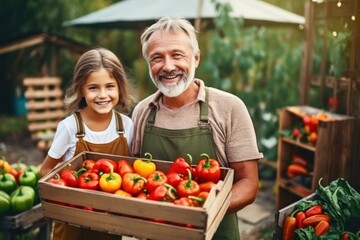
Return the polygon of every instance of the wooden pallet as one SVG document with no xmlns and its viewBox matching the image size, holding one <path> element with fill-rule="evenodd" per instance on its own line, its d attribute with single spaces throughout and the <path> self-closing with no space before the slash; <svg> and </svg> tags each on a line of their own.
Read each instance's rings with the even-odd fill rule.
<svg viewBox="0 0 360 240">
<path fill-rule="evenodd" d="M 29 122 L 28 128 L 31 134 L 31 138 L 36 142 L 38 148 L 42 151 L 47 151 L 50 146 L 58 123 L 64 116 L 63 92 L 61 88 L 61 79 L 57 77 L 41 77 L 39 78 L 24 78 L 23 83 L 26 89 L 25 96 L 27 99 L 27 103 L 26 107 L 28 111 L 27 118 Z"/>
</svg>

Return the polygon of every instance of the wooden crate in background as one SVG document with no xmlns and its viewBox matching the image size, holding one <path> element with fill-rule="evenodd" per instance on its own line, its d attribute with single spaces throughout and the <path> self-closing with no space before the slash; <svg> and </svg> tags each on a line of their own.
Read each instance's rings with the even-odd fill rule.
<svg viewBox="0 0 360 240">
<path fill-rule="evenodd" d="M 64 116 L 63 92 L 61 88 L 61 79 L 58 77 L 40 77 L 38 78 L 24 78 L 23 83 L 26 89 L 25 94 L 27 101 L 26 107 L 28 111 L 27 118 L 29 122 L 28 128 L 31 134 L 31 137 L 35 142 L 41 151 L 46 151 L 50 146 L 58 123 Z"/>
<path fill-rule="evenodd" d="M 318 130 L 318 137 L 316 145 L 294 140 L 293 138 L 280 134 L 278 144 L 277 177 L 277 209 L 281 209 L 313 193 L 317 188 L 319 179 L 323 179 L 322 184 L 327 185 L 332 181 L 341 177 L 347 180 L 358 192 L 360 188 L 360 177 L 359 173 L 360 165 L 360 120 L 352 116 L 336 114 L 326 112 L 327 115 L 332 117 L 332 121 L 319 121 Z M 299 125 L 302 120 L 302 113 L 313 115 L 323 111 L 319 109 L 308 106 L 290 106 L 281 109 L 279 119 L 279 131 L 290 130 Z M 291 159 L 294 154 L 303 156 L 311 170 L 308 175 L 291 178 L 287 177 L 286 171 Z"/>
</svg>

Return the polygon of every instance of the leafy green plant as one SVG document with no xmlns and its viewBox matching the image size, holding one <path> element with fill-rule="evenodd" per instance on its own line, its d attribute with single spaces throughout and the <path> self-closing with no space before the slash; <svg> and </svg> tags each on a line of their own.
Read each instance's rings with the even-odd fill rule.
<svg viewBox="0 0 360 240">
<path fill-rule="evenodd" d="M 298 101 L 299 74 L 302 54 L 302 44 L 299 30 L 290 29 L 295 35 L 288 34 L 289 29 L 276 29 L 261 27 L 245 27 L 243 19 L 235 19 L 230 17 L 231 6 L 215 2 L 219 15 L 214 21 L 215 29 L 211 31 L 206 52 L 206 59 L 199 71 L 202 78 L 206 80 L 207 84 L 230 92 L 240 97 L 246 104 L 253 120 L 257 135 L 259 148 L 264 154 L 266 159 L 276 161 L 277 154 L 278 109 L 284 106 L 296 105 Z"/>
</svg>

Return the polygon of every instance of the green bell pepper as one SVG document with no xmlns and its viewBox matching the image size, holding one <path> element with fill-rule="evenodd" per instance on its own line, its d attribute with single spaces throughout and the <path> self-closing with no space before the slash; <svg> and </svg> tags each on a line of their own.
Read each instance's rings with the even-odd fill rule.
<svg viewBox="0 0 360 240">
<path fill-rule="evenodd" d="M 25 170 L 25 171 L 29 171 L 35 173 L 35 175 L 38 181 L 41 177 L 40 174 L 40 171 L 38 167 L 34 165 L 28 165 Z"/>
<path fill-rule="evenodd" d="M 10 209 L 10 196 L 5 192 L 0 190 L 0 216 L 5 215 Z"/>
<path fill-rule="evenodd" d="M 19 184 L 22 185 L 33 187 L 33 188 L 36 187 L 37 183 L 37 177 L 35 173 L 31 171 L 25 171 L 20 175 L 19 180 Z"/>
<path fill-rule="evenodd" d="M 19 186 L 10 196 L 11 209 L 13 213 L 20 213 L 25 211 L 29 209 L 34 205 L 35 197 L 35 192 L 33 188 L 28 186 Z"/>
<path fill-rule="evenodd" d="M 0 190 L 1 190 L 9 194 L 11 194 L 17 187 L 16 179 L 15 178 L 12 174 L 8 173 L 4 173 L 0 175 Z"/>
</svg>

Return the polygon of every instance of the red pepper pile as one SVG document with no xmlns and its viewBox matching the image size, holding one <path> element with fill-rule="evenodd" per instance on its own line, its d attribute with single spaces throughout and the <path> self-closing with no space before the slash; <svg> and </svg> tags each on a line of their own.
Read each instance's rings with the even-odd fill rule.
<svg viewBox="0 0 360 240">
<path fill-rule="evenodd" d="M 52 179 L 48 182 L 65 186 L 105 192 L 125 197 L 133 197 L 156 201 L 170 202 L 178 205 L 200 207 L 203 205 L 211 189 L 221 178 L 221 172 L 218 160 L 210 158 L 206 153 L 200 155 L 203 157 L 196 166 L 191 165 L 192 161 L 192 157 L 188 155 L 188 161 L 182 157 L 177 158 L 171 165 L 167 172 L 156 169 L 156 165 L 152 160 L 151 154 L 147 153 L 150 159 L 136 159 L 132 165 L 126 159 L 115 161 L 103 158 L 96 161 L 89 159 L 83 161 L 79 169 L 64 169 Z M 85 209 L 92 209 L 88 207 Z"/>
<path fill-rule="evenodd" d="M 327 233 L 330 229 L 331 219 L 329 215 L 323 212 L 323 207 L 319 204 L 317 204 L 312 206 L 304 211 L 295 211 L 290 215 L 286 217 L 284 222 L 283 229 L 283 235 L 282 240 L 289 240 L 294 239 L 294 233 L 297 228 L 303 228 L 312 227 L 313 231 L 316 236 L 321 236 Z"/>
</svg>

